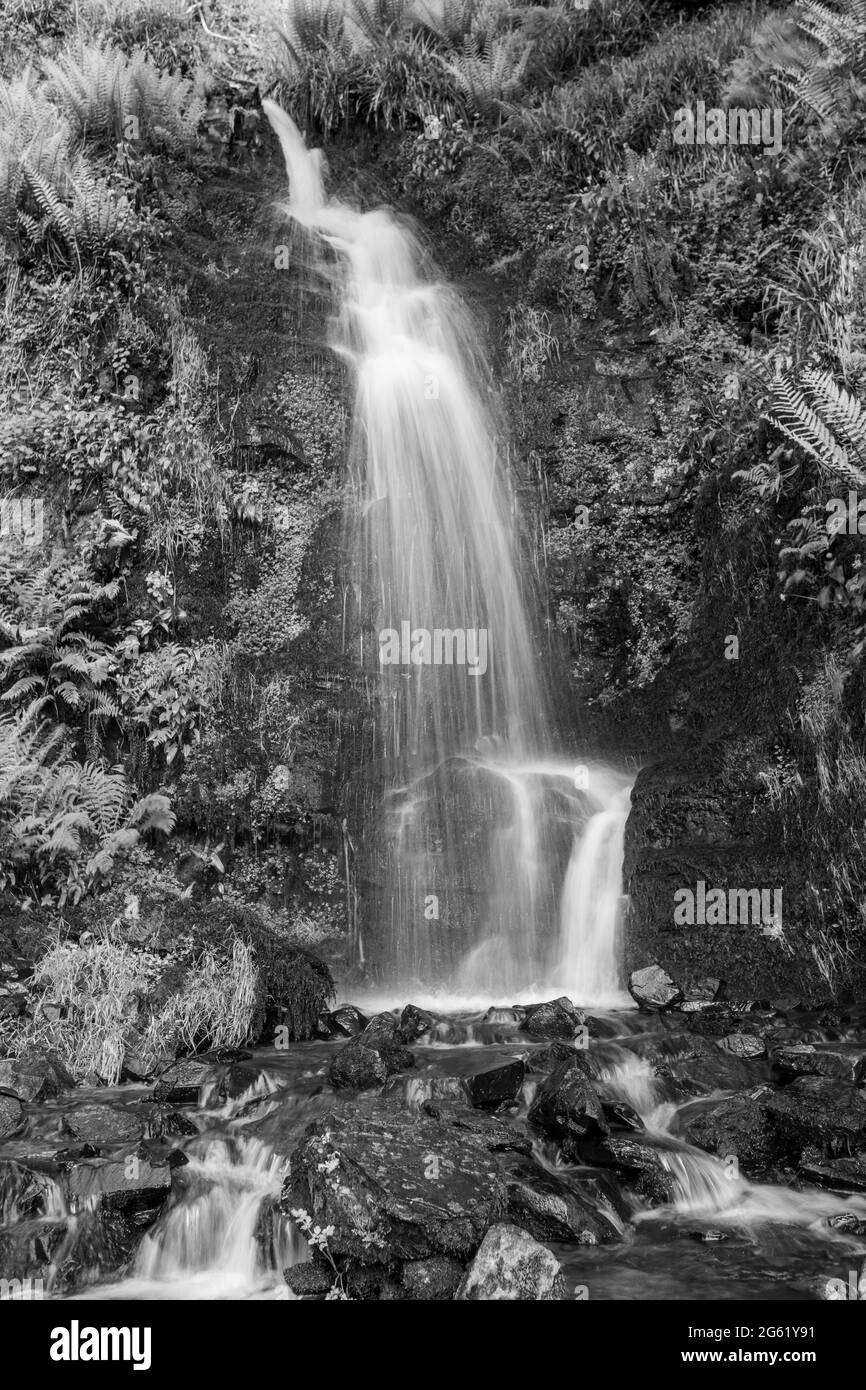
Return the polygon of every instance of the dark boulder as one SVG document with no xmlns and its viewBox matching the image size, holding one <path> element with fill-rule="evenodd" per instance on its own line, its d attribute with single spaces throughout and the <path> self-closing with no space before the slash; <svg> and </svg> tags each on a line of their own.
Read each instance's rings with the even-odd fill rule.
<svg viewBox="0 0 866 1390">
<path fill-rule="evenodd" d="M 761 1101 L 746 1095 L 736 1095 L 709 1104 L 695 1113 L 690 1113 L 683 1131 L 688 1142 L 699 1148 L 722 1157 L 735 1156 L 743 1173 L 761 1173 L 784 1159 L 784 1147 L 780 1142 L 765 1105 Z"/>
<path fill-rule="evenodd" d="M 142 1146 L 126 1156 L 117 1158 L 94 1158 L 76 1161 L 65 1165 L 62 1181 L 72 1212 L 98 1202 L 101 1208 L 152 1213 L 162 1205 L 171 1190 L 172 1164 L 165 1155 L 157 1157 Z M 184 1156 L 178 1155 L 179 1161 L 184 1162 Z"/>
<path fill-rule="evenodd" d="M 525 1064 L 521 1059 L 501 1064 L 472 1075 L 467 1080 L 467 1087 L 472 1104 L 480 1108 L 493 1108 L 499 1105 L 516 1101 L 520 1096 L 526 1072 Z"/>
<path fill-rule="evenodd" d="M 754 1083 L 755 1077 L 748 1064 L 739 1058 L 717 1047 L 709 1054 L 694 1058 L 674 1058 L 654 1065 L 654 1074 L 665 1083 L 669 1093 L 674 1099 L 701 1098 L 715 1091 L 739 1091 Z"/>
<path fill-rule="evenodd" d="M 682 991 L 660 965 L 654 964 L 630 973 L 628 984 L 629 992 L 642 1009 L 653 1011 L 667 1010 L 682 1000 L 683 996 Z"/>
<path fill-rule="evenodd" d="M 334 1256 L 348 1257 L 362 1264 L 380 1265 L 441 1255 L 466 1259 L 477 1249 L 485 1230 L 505 1213 L 507 1196 L 505 1182 L 494 1157 L 476 1136 L 423 1115 L 409 1116 L 396 1111 L 385 1117 L 347 1109 L 329 1114 L 312 1124 L 292 1157 L 280 1204 L 287 1214 L 298 1208 L 310 1213 L 318 1224 L 335 1228 L 328 1245 Z"/>
<path fill-rule="evenodd" d="M 601 1099 L 587 1073 L 585 1063 L 579 1058 L 574 1061 L 561 1063 L 538 1088 L 529 1110 L 529 1122 L 557 1140 L 567 1154 L 572 1154 L 577 1141 L 606 1134 L 609 1128 L 605 1118 Z"/>
<path fill-rule="evenodd" d="M 91 1146 L 96 1152 L 126 1143 L 137 1143 L 143 1136 L 142 1122 L 132 1111 L 106 1104 L 88 1104 L 64 1113 L 62 1126 L 63 1131 L 81 1143 Z"/>
<path fill-rule="evenodd" d="M 866 1147 L 866 1091 L 846 1082 L 823 1076 L 805 1076 L 797 1078 L 787 1086 L 769 1096 L 766 1105 L 778 1133 L 787 1145 L 791 1155 L 798 1157 L 806 1147 L 815 1147 L 823 1156 L 833 1158 Z"/>
<path fill-rule="evenodd" d="M 330 1012 L 320 1015 L 316 1028 L 316 1035 L 323 1038 L 344 1037 L 352 1037 L 363 1031 L 368 1025 L 370 1021 L 355 1005 L 344 1005 Z"/>
<path fill-rule="evenodd" d="M 528 1007 L 521 1028 L 532 1037 L 570 1039 L 574 1038 L 584 1024 L 584 1015 L 575 1008 L 571 1000 L 564 996 L 556 999 Z"/>
<path fill-rule="evenodd" d="M 75 1085 L 75 1080 L 55 1053 L 34 1048 L 15 1059 L 0 1059 L 0 1092 L 11 1095 L 26 1104 L 36 1103 L 59 1095 L 65 1090 Z"/>
<path fill-rule="evenodd" d="M 866 1193 L 866 1150 L 851 1156 L 845 1156 L 835 1159 L 825 1159 L 815 1150 L 807 1149 L 800 1159 L 799 1172 L 808 1181 L 817 1185 L 839 1191 Z M 866 1234 L 866 1222 L 860 1222 L 863 1229 L 861 1234 Z"/>
<path fill-rule="evenodd" d="M 772 1055 L 773 1064 L 785 1075 L 803 1076 L 807 1075 L 822 1076 L 860 1084 L 866 1077 L 866 1047 L 825 1047 L 802 1043 L 797 1045 L 788 1045 L 777 1048 Z"/>
<path fill-rule="evenodd" d="M 408 1005 L 402 1011 L 397 1028 L 398 1041 L 405 1045 L 410 1045 L 435 1028 L 437 1020 L 434 1014 L 413 1005 Z"/>
<path fill-rule="evenodd" d="M 552 1252 L 517 1226 L 501 1224 L 492 1226 L 487 1232 L 455 1295 L 456 1300 L 468 1301 L 551 1301 L 564 1299 L 566 1295 L 565 1281 L 560 1264 Z"/>
<path fill-rule="evenodd" d="M 153 1100 L 174 1103 L 197 1103 L 203 1087 L 216 1079 L 213 1066 L 203 1059 L 190 1058 L 171 1065 L 160 1075 L 153 1090 Z"/>
<path fill-rule="evenodd" d="M 414 1055 L 400 1044 L 381 1036 L 377 1042 L 375 1034 L 371 1035 L 366 1029 L 343 1046 L 334 1058 L 329 1069 L 329 1079 L 334 1088 L 343 1089 L 367 1090 L 381 1087 L 391 1075 L 411 1068 L 414 1064 Z"/>
<path fill-rule="evenodd" d="M 507 1178 L 509 1219 L 538 1239 L 585 1245 L 597 1245 L 618 1239 L 622 1232 L 622 1223 L 614 1208 L 600 1193 L 597 1185 L 589 1184 L 591 1191 L 586 1193 L 582 1180 L 549 1172 L 529 1157 L 513 1156 L 503 1163 Z"/>
<path fill-rule="evenodd" d="M 526 1066 L 528 1071 L 534 1073 L 548 1073 L 563 1061 L 573 1061 L 579 1052 L 572 1044 L 562 1041 L 554 1041 L 550 1046 L 529 1052 L 527 1056 Z"/>
<path fill-rule="evenodd" d="M 602 1167 L 609 1167 L 618 1173 L 622 1181 L 632 1186 L 653 1204 L 668 1205 L 675 1199 L 676 1185 L 670 1169 L 662 1158 L 662 1150 L 647 1140 L 619 1134 L 609 1134 L 605 1139 L 583 1142 L 580 1146 L 581 1156 L 589 1163 Z"/>
</svg>

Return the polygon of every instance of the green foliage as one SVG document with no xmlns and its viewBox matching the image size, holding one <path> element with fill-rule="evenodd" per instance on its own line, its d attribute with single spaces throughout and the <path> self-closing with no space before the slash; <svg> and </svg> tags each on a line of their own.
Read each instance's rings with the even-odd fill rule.
<svg viewBox="0 0 866 1390">
<path fill-rule="evenodd" d="M 113 872 L 122 855 L 137 844 L 142 834 L 152 830 L 172 831 L 175 819 L 167 798 L 159 793 L 136 801 L 120 767 L 111 768 L 92 760 L 81 763 L 72 758 L 61 729 L 50 731 L 25 713 L 14 716 L 0 715 L 0 887 L 11 891 L 21 900 L 32 898 L 41 903 L 75 903 Z"/>
<path fill-rule="evenodd" d="M 0 653 L 0 699 L 7 708 L 28 709 L 42 718 L 49 710 L 56 718 L 83 717 L 90 722 L 116 719 L 120 710 L 113 696 L 113 666 L 110 646 L 86 629 L 99 622 L 99 609 L 116 601 L 119 586 L 115 580 L 101 587 L 84 576 L 82 569 L 48 566 L 32 574 L 8 568 L 0 569 L 0 637 L 7 644 Z"/>
<path fill-rule="evenodd" d="M 109 147 L 121 141 L 143 142 L 150 147 L 180 149 L 193 138 L 202 107 L 192 90 L 192 84 L 179 75 L 157 67 L 144 53 L 136 52 L 129 56 L 106 45 L 81 45 L 57 58 L 46 60 L 44 67 L 48 80 L 48 93 L 65 114 L 75 132 L 90 142 Z"/>
</svg>

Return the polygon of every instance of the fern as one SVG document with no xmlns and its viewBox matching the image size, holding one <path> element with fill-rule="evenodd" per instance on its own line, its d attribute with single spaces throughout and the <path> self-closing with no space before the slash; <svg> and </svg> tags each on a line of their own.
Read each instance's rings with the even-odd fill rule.
<svg viewBox="0 0 866 1390">
<path fill-rule="evenodd" d="M 443 64 L 473 109 L 483 115 L 498 114 L 519 94 L 532 46 L 519 43 L 511 33 L 494 38 L 483 37 L 465 39 L 462 51 Z"/>
<path fill-rule="evenodd" d="M 821 472 L 839 479 L 852 486 L 866 486 L 866 474 L 852 459 L 852 455 L 862 460 L 866 446 L 866 433 L 862 407 L 837 385 L 828 373 L 811 370 L 802 372 L 800 384 L 787 376 L 773 383 L 770 409 L 762 415 L 817 463 Z"/>
</svg>

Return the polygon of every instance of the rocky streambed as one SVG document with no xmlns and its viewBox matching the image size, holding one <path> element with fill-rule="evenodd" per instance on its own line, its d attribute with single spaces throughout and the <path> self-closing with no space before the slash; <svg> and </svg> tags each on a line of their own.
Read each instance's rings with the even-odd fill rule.
<svg viewBox="0 0 866 1390">
<path fill-rule="evenodd" d="M 802 1000 L 718 1001 L 706 987 L 692 999 L 652 973 L 632 983 L 642 1008 L 589 1015 L 565 999 L 444 1017 L 414 1006 L 373 1015 L 348 1005 L 320 1018 L 318 1039 L 281 1048 L 212 1053 L 175 1062 L 151 1083 L 98 1089 L 73 1086 L 57 1059 L 44 1054 L 0 1063 L 0 1277 L 5 1297 L 469 1299 L 833 1299 L 866 1295 L 866 1006 L 806 1006 Z"/>
</svg>

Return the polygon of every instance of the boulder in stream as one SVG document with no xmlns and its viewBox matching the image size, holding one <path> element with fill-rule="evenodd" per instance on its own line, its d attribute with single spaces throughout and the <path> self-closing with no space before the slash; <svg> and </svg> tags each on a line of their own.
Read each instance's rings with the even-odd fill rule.
<svg viewBox="0 0 866 1390">
<path fill-rule="evenodd" d="M 319 1015 L 315 1031 L 316 1036 L 327 1039 L 338 1037 L 352 1037 L 363 1031 L 371 1021 L 355 1005 L 344 1005 L 330 1012 Z"/>
<path fill-rule="evenodd" d="M 834 1158 L 866 1147 L 866 1091 L 850 1083 L 823 1076 L 802 1076 L 768 1097 L 765 1103 L 772 1120 L 791 1157 L 797 1160 L 806 1148 L 813 1147 L 823 1156 Z"/>
<path fill-rule="evenodd" d="M 566 1297 L 566 1288 L 561 1266 L 553 1253 L 517 1226 L 501 1224 L 489 1228 L 454 1298 L 464 1301 L 560 1301 Z"/>
<path fill-rule="evenodd" d="M 746 1094 L 739 1094 L 709 1103 L 694 1113 L 690 1112 L 684 1129 L 685 1138 L 693 1145 L 723 1158 L 735 1156 L 743 1172 L 753 1174 L 767 1170 L 784 1158 L 784 1147 L 780 1143 L 774 1126 L 764 1103 Z"/>
<path fill-rule="evenodd" d="M 202 1088 L 209 1082 L 215 1079 L 214 1067 L 203 1059 L 189 1058 L 170 1065 L 159 1077 L 153 1091 L 153 1099 L 160 1102 L 179 1103 L 197 1103 Z"/>
<path fill-rule="evenodd" d="M 529 1110 L 529 1122 L 557 1140 L 569 1156 L 573 1155 L 575 1144 L 581 1140 L 605 1135 L 610 1128 L 604 1114 L 602 1101 L 587 1072 L 586 1064 L 578 1053 L 574 1060 L 561 1063 L 538 1088 Z"/>
<path fill-rule="evenodd" d="M 614 1241 L 622 1235 L 622 1219 L 597 1182 L 582 1175 L 552 1173 L 543 1168 L 531 1157 L 512 1155 L 500 1160 L 507 1176 L 508 1196 L 508 1214 L 511 1221 L 538 1239 L 593 1246 Z"/>
<path fill-rule="evenodd" d="M 94 1151 L 99 1151 L 130 1142 L 136 1143 L 143 1137 L 143 1124 L 135 1112 L 116 1106 L 96 1103 L 84 1105 L 64 1113 L 62 1125 L 64 1133 L 71 1136 L 82 1144 L 91 1146 Z"/>
<path fill-rule="evenodd" d="M 632 972 L 627 983 L 629 992 L 641 1008 L 651 1011 L 662 1011 L 670 1008 L 682 1000 L 683 994 L 680 988 L 660 965 L 654 964 Z"/>
<path fill-rule="evenodd" d="M 390 1076 L 414 1066 L 414 1054 L 397 1041 L 380 1034 L 370 1033 L 369 1029 L 353 1038 L 341 1048 L 334 1058 L 329 1069 L 329 1078 L 334 1088 L 363 1090 L 376 1089 L 382 1086 Z"/>
<path fill-rule="evenodd" d="M 320 1225 L 335 1228 L 328 1245 L 334 1255 L 370 1265 L 386 1265 L 442 1255 L 464 1260 L 474 1253 L 488 1227 L 504 1215 L 507 1204 L 506 1183 L 495 1158 L 478 1136 L 424 1115 L 411 1116 L 395 1111 L 386 1116 L 365 1114 L 360 1108 L 346 1107 L 313 1123 L 292 1156 L 281 1200 L 282 1211 L 304 1210 Z"/>
<path fill-rule="evenodd" d="M 773 1065 L 784 1074 L 798 1076 L 814 1075 L 828 1077 L 859 1084 L 866 1079 L 866 1048 L 861 1046 L 825 1047 L 807 1043 L 784 1045 L 775 1049 L 772 1055 Z"/>
<path fill-rule="evenodd" d="M 525 1062 L 519 1060 L 503 1063 L 474 1074 L 467 1079 L 467 1087 L 472 1104 L 480 1108 L 494 1108 L 499 1105 L 516 1101 L 520 1096 L 526 1072 Z"/>
<path fill-rule="evenodd" d="M 547 1038 L 573 1039 L 584 1024 L 584 1014 L 577 1010 L 570 999 L 564 996 L 555 999 L 528 1007 L 521 1028 L 531 1036 L 537 1038 Z"/>
</svg>

